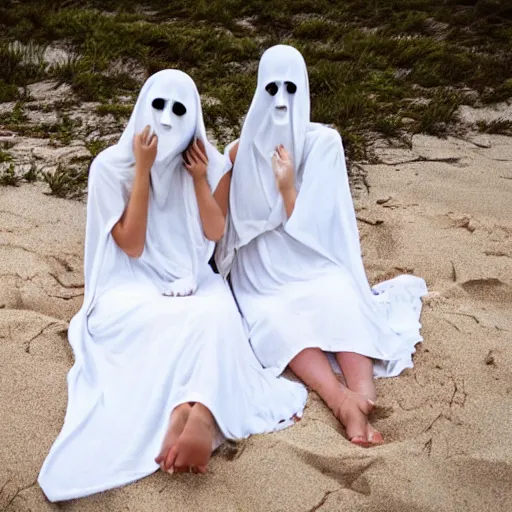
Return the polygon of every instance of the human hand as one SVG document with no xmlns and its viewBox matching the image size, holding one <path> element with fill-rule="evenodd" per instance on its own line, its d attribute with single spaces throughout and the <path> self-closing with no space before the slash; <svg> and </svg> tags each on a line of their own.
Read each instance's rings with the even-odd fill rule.
<svg viewBox="0 0 512 512">
<path fill-rule="evenodd" d="M 136 168 L 143 172 L 149 172 L 156 158 L 158 138 L 156 134 L 150 135 L 150 127 L 148 124 L 141 133 L 134 136 L 133 147 L 136 163 Z"/>
<path fill-rule="evenodd" d="M 196 138 L 193 143 L 186 151 L 184 155 L 184 166 L 195 181 L 200 180 L 207 177 L 207 173 L 208 159 L 203 142 Z"/>
<path fill-rule="evenodd" d="M 291 191 L 295 186 L 295 180 L 293 162 L 290 154 L 286 150 L 283 145 L 279 145 L 276 149 L 272 157 L 272 167 L 276 180 L 277 186 L 281 193 Z"/>
</svg>

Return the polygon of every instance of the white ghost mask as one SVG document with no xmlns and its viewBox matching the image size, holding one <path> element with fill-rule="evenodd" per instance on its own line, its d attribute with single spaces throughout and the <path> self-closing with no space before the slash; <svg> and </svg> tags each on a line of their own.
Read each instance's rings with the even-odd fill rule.
<svg viewBox="0 0 512 512">
<path fill-rule="evenodd" d="M 256 92 L 245 122 L 242 134 L 253 133 L 256 146 L 265 158 L 271 155 L 276 147 L 282 144 L 291 155 L 296 163 L 300 165 L 302 154 L 301 150 L 305 134 L 303 127 L 309 122 L 309 86 L 306 67 L 303 57 L 295 48 L 283 45 L 278 45 L 271 48 L 264 53 L 261 59 L 258 72 L 258 80 Z"/>
<path fill-rule="evenodd" d="M 117 145 L 108 150 L 110 160 L 123 164 L 127 171 L 134 165 L 133 140 L 135 135 L 142 132 L 146 126 L 150 126 L 151 132 L 158 136 L 157 155 L 151 171 L 151 184 L 156 202 L 163 208 L 167 200 L 175 172 L 186 172 L 182 165 L 183 153 L 195 137 L 204 142 L 209 160 L 217 159 L 217 153 L 207 141 L 199 95 L 196 85 L 190 76 L 180 70 L 164 70 L 151 75 L 142 88 L 129 121 Z"/>
<path fill-rule="evenodd" d="M 267 50 L 260 61 L 257 88 L 242 131 L 232 175 L 228 229 L 216 250 L 216 263 L 222 275 L 227 276 L 236 257 L 240 255 L 245 275 L 267 272 L 273 280 L 288 284 L 307 276 L 308 258 L 312 252 L 350 275 L 365 322 L 388 342 L 376 347 L 375 358 L 385 361 L 375 367 L 378 375 L 397 375 L 403 368 L 412 366 L 410 355 L 416 342 L 421 341 L 418 329 L 421 304 L 419 298 L 427 292 L 425 282 L 415 276 L 400 276 L 370 288 L 363 264 L 358 228 L 350 187 L 341 137 L 336 130 L 310 121 L 310 104 L 306 66 L 300 52 L 290 47 L 279 45 Z M 272 171 L 268 152 L 282 143 L 292 156 L 298 193 L 292 214 L 288 217 Z M 261 280 L 248 278 L 249 285 L 241 286 L 240 297 L 262 294 Z M 308 250 L 304 259 L 299 256 L 295 259 L 292 252 L 301 246 Z M 294 83 L 297 88 L 294 94 L 285 94 L 283 84 Z M 280 288 L 286 299 L 292 297 L 296 288 Z M 239 300 L 243 313 L 252 307 L 249 300 Z M 262 312 L 255 306 L 252 319 Z M 238 299 L 236 277 L 232 286 Z M 298 304 L 305 300 L 302 294 Z"/>
<path fill-rule="evenodd" d="M 208 160 L 207 178 L 211 189 L 215 190 L 227 167 L 225 158 L 211 145 L 206 136 L 198 90 L 191 77 L 179 70 L 163 70 L 151 76 L 143 86 L 126 127 L 117 144 L 106 149 L 93 162 L 90 169 L 85 262 L 86 296 L 92 302 L 97 286 L 96 281 L 104 279 L 100 271 L 101 266 L 116 268 L 106 262 L 104 254 L 112 240 L 109 233 L 122 214 L 129 200 L 135 174 L 134 137 L 148 125 L 158 136 L 157 157 L 151 169 L 151 185 L 145 250 L 138 263 L 149 265 L 159 270 L 164 285 L 185 279 L 196 284 L 213 251 L 214 244 L 205 238 L 200 217 L 192 177 L 183 166 L 183 152 L 194 138 L 200 139 L 204 144 Z"/>
<path fill-rule="evenodd" d="M 112 149 L 118 159 L 134 161 L 133 148 L 133 138 L 137 133 L 141 133 L 146 126 L 150 126 L 151 132 L 158 136 L 158 148 L 154 167 L 160 168 L 162 163 L 166 163 L 166 169 L 170 164 L 171 160 L 181 156 L 194 137 L 206 140 L 199 94 L 191 77 L 182 71 L 176 70 L 163 70 L 152 75 L 142 87 L 133 111 L 126 127 L 117 145 Z"/>
<path fill-rule="evenodd" d="M 299 181 L 306 134 L 310 121 L 309 85 L 306 65 L 300 52 L 291 46 L 278 45 L 266 50 L 260 61 L 256 91 L 242 129 L 232 180 L 232 191 L 230 200 L 231 220 L 239 238 L 237 245 L 244 245 L 263 232 L 274 228 L 284 221 L 282 199 L 277 189 L 272 164 L 272 157 L 277 146 L 282 144 L 292 157 L 295 172 Z M 249 192 L 251 196 L 250 206 L 246 203 Z"/>
<path fill-rule="evenodd" d="M 174 73 L 171 71 L 165 74 L 151 85 L 145 95 L 139 99 L 141 106 L 135 121 L 136 132 L 140 132 L 145 126 L 150 125 L 152 133 L 158 135 L 158 149 L 155 162 L 160 163 L 176 154 L 184 151 L 194 136 L 197 118 L 197 107 L 194 89 L 190 85 L 190 78 L 183 73 L 179 72 Z"/>
</svg>

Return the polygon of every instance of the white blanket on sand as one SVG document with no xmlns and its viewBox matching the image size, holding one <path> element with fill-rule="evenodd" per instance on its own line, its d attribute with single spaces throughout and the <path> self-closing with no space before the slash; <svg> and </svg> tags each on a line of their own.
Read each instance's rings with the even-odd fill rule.
<svg viewBox="0 0 512 512">
<path fill-rule="evenodd" d="M 265 52 L 260 62 L 257 90 L 243 126 L 232 177 L 229 228 L 216 253 L 217 266 L 223 275 L 231 274 L 232 285 L 237 301 L 248 327 L 251 344 L 262 365 L 278 375 L 299 352 L 308 347 L 318 347 L 329 353 L 345 351 L 358 353 L 375 359 L 375 376 L 395 376 L 411 365 L 416 343 L 422 340 L 420 333 L 421 298 L 427 292 L 424 280 L 413 276 L 400 276 L 370 288 L 363 265 L 358 230 L 349 184 L 341 138 L 335 130 L 310 121 L 309 87 L 306 67 L 300 52 L 290 47 L 279 45 Z M 281 143 L 293 157 L 298 196 L 292 215 L 287 219 L 282 198 L 277 189 L 271 163 L 272 151 Z"/>
<path fill-rule="evenodd" d="M 167 70 L 152 76 L 143 87 L 128 125 L 118 144 L 100 154 L 92 164 L 90 173 L 85 250 L 85 294 L 83 306 L 70 323 L 69 336 L 76 362 L 68 374 L 68 406 L 63 427 L 42 467 L 38 481 L 50 501 L 73 499 L 126 484 L 150 474 L 159 468 L 154 459 L 159 452 L 172 409 L 183 402 L 200 402 L 211 410 L 224 437 L 233 439 L 276 430 L 291 424 L 294 415 L 301 416 L 307 395 L 304 387 L 261 368 L 250 347 L 237 309 L 226 283 L 207 266 L 214 246 L 204 237 L 191 177 L 183 167 L 181 154 L 194 135 L 205 143 L 209 159 L 208 179 L 213 191 L 226 170 L 225 160 L 206 140 L 198 92 L 192 80 L 185 73 Z M 129 198 L 134 172 L 132 137 L 148 123 L 159 135 L 158 155 L 152 170 L 147 234 L 144 252 L 139 259 L 129 258 L 115 243 L 110 232 L 121 216 Z M 169 138 L 158 130 L 158 113 L 150 111 L 154 98 L 165 98 L 169 109 L 175 101 L 185 105 L 191 120 L 180 119 L 170 111 L 163 113 L 172 127 Z M 161 293 L 181 282 L 197 290 L 190 297 L 166 297 Z M 177 126 L 182 136 L 172 133 Z"/>
</svg>

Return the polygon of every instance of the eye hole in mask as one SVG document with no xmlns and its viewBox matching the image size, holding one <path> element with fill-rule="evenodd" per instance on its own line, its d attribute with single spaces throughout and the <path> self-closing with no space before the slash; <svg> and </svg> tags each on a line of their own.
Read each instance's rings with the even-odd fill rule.
<svg viewBox="0 0 512 512">
<path fill-rule="evenodd" d="M 186 107 L 181 103 L 179 102 L 175 102 L 172 109 L 173 113 L 178 116 L 183 116 L 187 111 Z"/>
<path fill-rule="evenodd" d="M 165 106 L 166 101 L 162 98 L 155 98 L 152 103 L 152 107 L 157 110 L 163 110 Z"/>
<path fill-rule="evenodd" d="M 292 82 L 285 82 L 287 90 L 287 92 L 291 94 L 295 94 L 297 90 L 297 86 Z"/>
<path fill-rule="evenodd" d="M 272 82 L 273 83 L 269 83 L 265 88 L 268 93 L 272 96 L 274 96 L 276 95 L 278 91 L 278 87 L 276 83 Z"/>
</svg>

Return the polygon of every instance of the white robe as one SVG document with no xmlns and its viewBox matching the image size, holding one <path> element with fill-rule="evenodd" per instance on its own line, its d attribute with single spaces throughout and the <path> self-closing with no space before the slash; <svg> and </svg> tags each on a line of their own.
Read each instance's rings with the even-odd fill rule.
<svg viewBox="0 0 512 512">
<path fill-rule="evenodd" d="M 68 406 L 63 427 L 42 467 L 38 481 L 49 501 L 61 501 L 81 497 L 123 485 L 148 475 L 160 468 L 155 461 L 167 429 L 171 411 L 182 402 L 200 402 L 210 409 L 223 437 L 234 439 L 244 438 L 252 434 L 270 432 L 292 424 L 294 416 L 302 414 L 307 396 L 304 386 L 282 378 L 276 379 L 272 372 L 262 369 L 251 349 L 233 298 L 226 284 L 208 265 L 214 246 L 204 236 L 190 176 L 182 166 L 180 155 L 152 169 L 147 235 L 143 255 L 138 259 L 129 258 L 115 243 L 111 231 L 126 207 L 133 181 L 133 156 L 130 152 L 132 135 L 141 128 L 136 114 L 147 101 L 153 79 L 179 80 L 187 87 L 187 78 L 161 71 L 144 86 L 127 128 L 118 145 L 103 152 L 94 161 L 90 170 L 85 251 L 85 303 L 70 323 L 69 336 L 76 362 L 68 374 Z M 196 134 L 205 143 L 209 159 L 208 180 L 214 191 L 226 169 L 225 161 L 206 140 L 201 116 L 198 112 Z M 161 295 L 171 283 L 191 277 L 197 284 L 197 291 L 190 297 L 168 297 Z M 164 180 L 168 187 L 160 198 L 158 187 Z M 194 101 L 200 102 L 194 85 Z"/>
<path fill-rule="evenodd" d="M 351 268 L 349 251 L 341 249 L 351 236 L 350 229 L 341 230 L 339 219 L 340 192 L 348 187 L 347 175 L 339 171 L 337 180 L 333 182 L 331 169 L 344 169 L 344 156 L 339 135 L 332 129 L 311 124 L 306 137 L 305 151 L 309 160 L 293 214 L 287 222 L 258 236 L 237 250 L 231 273 L 231 281 L 237 301 L 248 327 L 252 347 L 262 365 L 279 375 L 296 355 L 306 348 L 317 347 L 327 352 L 355 352 L 375 359 L 375 376 L 394 376 L 411 367 L 415 344 L 423 339 L 419 335 L 421 304 L 420 297 L 426 293 L 425 281 L 413 276 L 400 276 L 374 287 L 372 295 L 366 283 L 359 287 L 357 279 L 358 265 Z M 315 159 L 323 154 L 322 165 L 314 165 Z M 331 357 L 335 370 L 339 370 Z"/>
<path fill-rule="evenodd" d="M 424 280 L 413 276 L 401 276 L 370 288 L 363 266 L 357 225 L 349 184 L 341 138 L 335 130 L 309 121 L 309 84 L 304 60 L 297 50 L 288 46 L 278 45 L 266 51 L 260 62 L 257 88 L 243 127 L 232 176 L 228 230 L 217 249 L 216 260 L 220 272 L 226 277 L 230 272 L 233 290 L 248 329 L 251 344 L 262 365 L 279 375 L 293 358 L 305 348 L 317 347 L 327 352 L 355 352 L 375 359 L 375 376 L 395 376 L 411 365 L 416 343 L 422 340 L 420 329 L 421 298 L 427 292 Z M 272 171 L 270 150 L 283 143 L 292 157 L 298 194 L 292 215 L 288 218 Z M 288 123 L 281 123 L 275 109 L 283 105 L 287 106 Z M 270 96 L 266 86 L 272 82 L 281 86 L 276 96 Z M 284 85 L 291 82 L 297 87 L 294 93 L 287 93 Z M 331 357 L 334 368 L 339 370 Z"/>
</svg>

